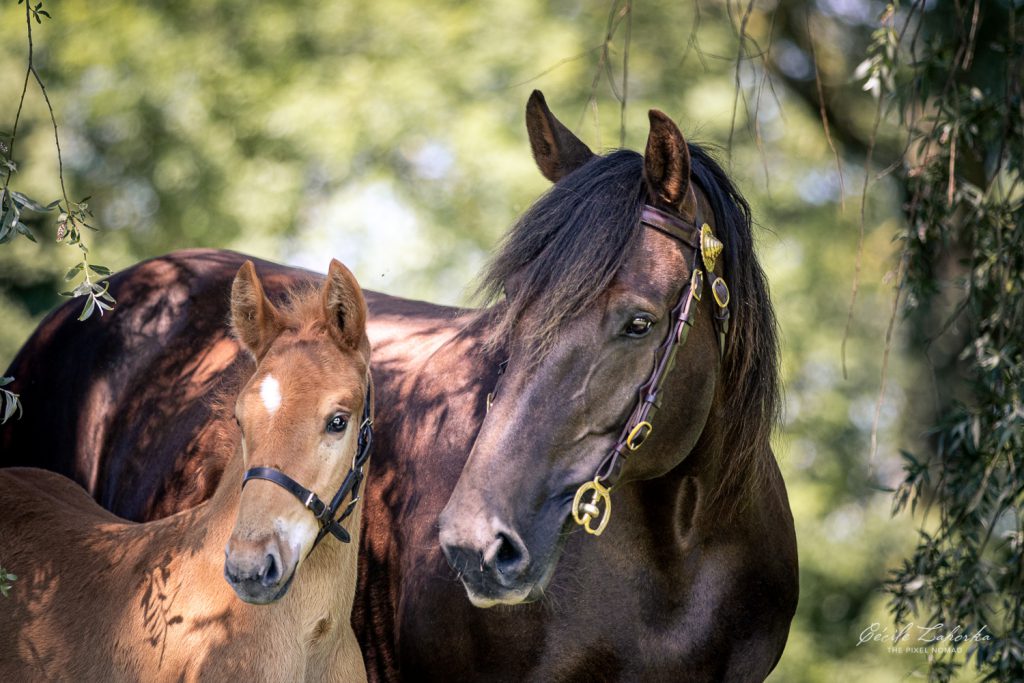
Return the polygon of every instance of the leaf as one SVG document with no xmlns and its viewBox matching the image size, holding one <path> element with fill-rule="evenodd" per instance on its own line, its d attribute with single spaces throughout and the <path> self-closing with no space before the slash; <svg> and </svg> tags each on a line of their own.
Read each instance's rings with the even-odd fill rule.
<svg viewBox="0 0 1024 683">
<path fill-rule="evenodd" d="M 37 212 L 45 212 L 49 210 L 47 207 L 19 192 L 13 190 L 9 191 L 13 200 L 22 206 Z"/>
<path fill-rule="evenodd" d="M 17 395 L 10 392 L 5 391 L 3 395 L 5 405 L 3 415 L 0 419 L 0 424 L 5 423 L 11 418 L 18 409 L 20 404 Z"/>
<path fill-rule="evenodd" d="M 12 376 L 7 377 L 0 377 L 0 387 L 5 386 L 13 382 L 15 378 Z"/>
<path fill-rule="evenodd" d="M 23 223 L 17 222 L 14 226 L 17 232 L 21 234 L 31 241 L 37 243 L 37 240 L 29 228 Z"/>
<path fill-rule="evenodd" d="M 111 270 L 105 266 L 99 265 L 94 265 L 90 264 L 88 268 L 95 273 L 101 275 L 111 275 Z"/>
<path fill-rule="evenodd" d="M 83 308 L 81 313 L 78 317 L 78 321 L 83 321 L 89 318 L 92 313 L 95 306 L 95 300 L 90 296 Z"/>
<path fill-rule="evenodd" d="M 79 263 L 71 268 L 64 277 L 64 281 L 70 281 L 74 279 L 83 269 L 83 264 Z"/>
</svg>

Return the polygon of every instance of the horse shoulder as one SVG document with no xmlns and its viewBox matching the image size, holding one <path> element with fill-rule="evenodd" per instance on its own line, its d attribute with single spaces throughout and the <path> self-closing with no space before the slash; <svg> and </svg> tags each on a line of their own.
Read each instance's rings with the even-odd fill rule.
<svg viewBox="0 0 1024 683">
<path fill-rule="evenodd" d="M 778 662 L 788 637 L 790 623 L 795 613 L 798 591 L 795 539 L 788 505 L 779 508 L 773 491 L 748 506 L 734 523 L 734 532 L 717 534 L 716 539 L 704 550 L 705 568 L 698 582 L 717 593 L 714 608 L 705 613 L 707 632 L 717 634 L 720 668 L 716 674 L 722 680 L 748 681 L 764 679 Z"/>
</svg>

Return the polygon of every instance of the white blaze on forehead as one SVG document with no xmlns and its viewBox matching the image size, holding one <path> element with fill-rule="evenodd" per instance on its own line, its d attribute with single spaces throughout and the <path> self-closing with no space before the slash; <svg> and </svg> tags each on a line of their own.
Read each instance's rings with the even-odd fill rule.
<svg viewBox="0 0 1024 683">
<path fill-rule="evenodd" d="M 279 382 L 271 375 L 267 375 L 261 383 L 260 392 L 260 396 L 267 411 L 272 414 L 279 408 L 282 400 Z"/>
</svg>

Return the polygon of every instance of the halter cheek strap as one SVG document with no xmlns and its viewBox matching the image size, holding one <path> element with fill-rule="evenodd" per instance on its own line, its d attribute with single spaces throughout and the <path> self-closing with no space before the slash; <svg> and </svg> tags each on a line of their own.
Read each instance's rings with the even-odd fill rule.
<svg viewBox="0 0 1024 683">
<path fill-rule="evenodd" d="M 343 543 L 351 542 L 351 534 L 342 526 L 342 522 L 352 514 L 359 499 L 359 489 L 364 477 L 364 467 L 371 453 L 373 434 L 371 412 L 372 393 L 368 385 L 359 430 L 356 454 L 352 465 L 343 482 L 329 504 L 325 504 L 314 492 L 306 488 L 278 469 L 267 467 L 254 467 L 246 471 L 242 484 L 243 488 L 250 480 L 257 479 L 269 481 L 281 487 L 293 495 L 314 515 L 320 526 L 320 530 L 309 552 L 329 533 Z M 351 498 L 338 516 L 338 511 L 347 496 Z"/>
<path fill-rule="evenodd" d="M 660 405 L 660 394 L 666 377 L 673 367 L 678 350 L 685 342 L 693 323 L 694 301 L 700 302 L 708 279 L 715 304 L 714 322 L 719 334 L 720 353 L 724 355 L 730 315 L 728 307 L 730 296 L 725 280 L 715 273 L 715 267 L 725 245 L 715 237 L 710 226 L 702 220 L 699 208 L 693 225 L 651 206 L 644 206 L 640 221 L 642 225 L 655 229 L 679 241 L 694 250 L 690 279 L 684 286 L 679 299 L 670 314 L 671 326 L 669 333 L 656 351 L 654 367 L 647 381 L 640 386 L 636 403 L 617 441 L 598 468 L 593 480 L 585 483 L 577 490 L 571 509 L 574 521 L 591 534 L 600 535 L 607 526 L 611 515 L 611 490 L 619 478 L 625 461 L 629 455 L 639 450 L 653 432 L 652 419 Z"/>
</svg>

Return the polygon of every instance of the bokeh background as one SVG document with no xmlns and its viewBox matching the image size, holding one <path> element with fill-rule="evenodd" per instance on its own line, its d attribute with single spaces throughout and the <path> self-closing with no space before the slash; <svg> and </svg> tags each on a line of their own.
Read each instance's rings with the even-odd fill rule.
<svg viewBox="0 0 1024 683">
<path fill-rule="evenodd" d="M 475 275 L 511 221 L 548 187 L 532 162 L 523 122 L 523 107 L 532 88 L 543 90 L 554 112 L 596 151 L 619 147 L 622 112 L 608 73 L 620 91 L 628 21 L 619 21 L 603 63 L 609 2 L 378 0 L 372 2 L 191 0 L 171 2 L 53 3 L 51 20 L 35 27 L 36 65 L 46 82 L 60 125 L 65 176 L 73 199 L 88 195 L 101 232 L 87 234 L 93 261 L 118 269 L 169 250 L 200 246 L 228 248 L 321 271 L 333 255 L 347 262 L 367 288 L 445 303 L 465 303 Z M 915 519 L 891 515 L 891 489 L 901 480 L 899 450 L 918 440 L 917 407 L 933 399 L 917 354 L 897 325 L 878 422 L 877 453 L 870 446 L 892 297 L 893 237 L 901 224 L 899 189 L 881 174 L 897 130 L 884 123 L 866 197 L 858 295 L 846 344 L 846 377 L 840 356 L 860 240 L 865 151 L 875 104 L 854 75 L 882 7 L 878 2 L 846 0 L 741 3 L 654 0 L 634 3 L 629 33 L 625 147 L 644 148 L 648 108 L 659 107 L 677 121 L 689 139 L 711 145 L 748 198 L 760 225 L 759 246 L 781 322 L 787 411 L 776 449 L 788 486 L 800 544 L 801 601 L 786 652 L 772 681 L 902 681 L 923 670 L 920 657 L 889 653 L 882 643 L 858 645 L 860 633 L 874 623 L 892 628 L 882 587 L 888 572 L 914 545 Z M 58 302 L 64 274 L 77 260 L 75 249 L 54 243 L 54 216 L 32 217 L 38 245 L 22 239 L 0 246 L 0 365 L 6 366 L 40 318 Z M 59 197 L 56 156 L 45 103 L 30 89 L 19 131 L 15 188 L 45 202 Z M 10 129 L 25 68 L 24 9 L 12 0 L 0 3 L 0 129 Z M 841 99 L 832 154 L 816 107 L 815 65 L 832 104 Z"/>
</svg>

